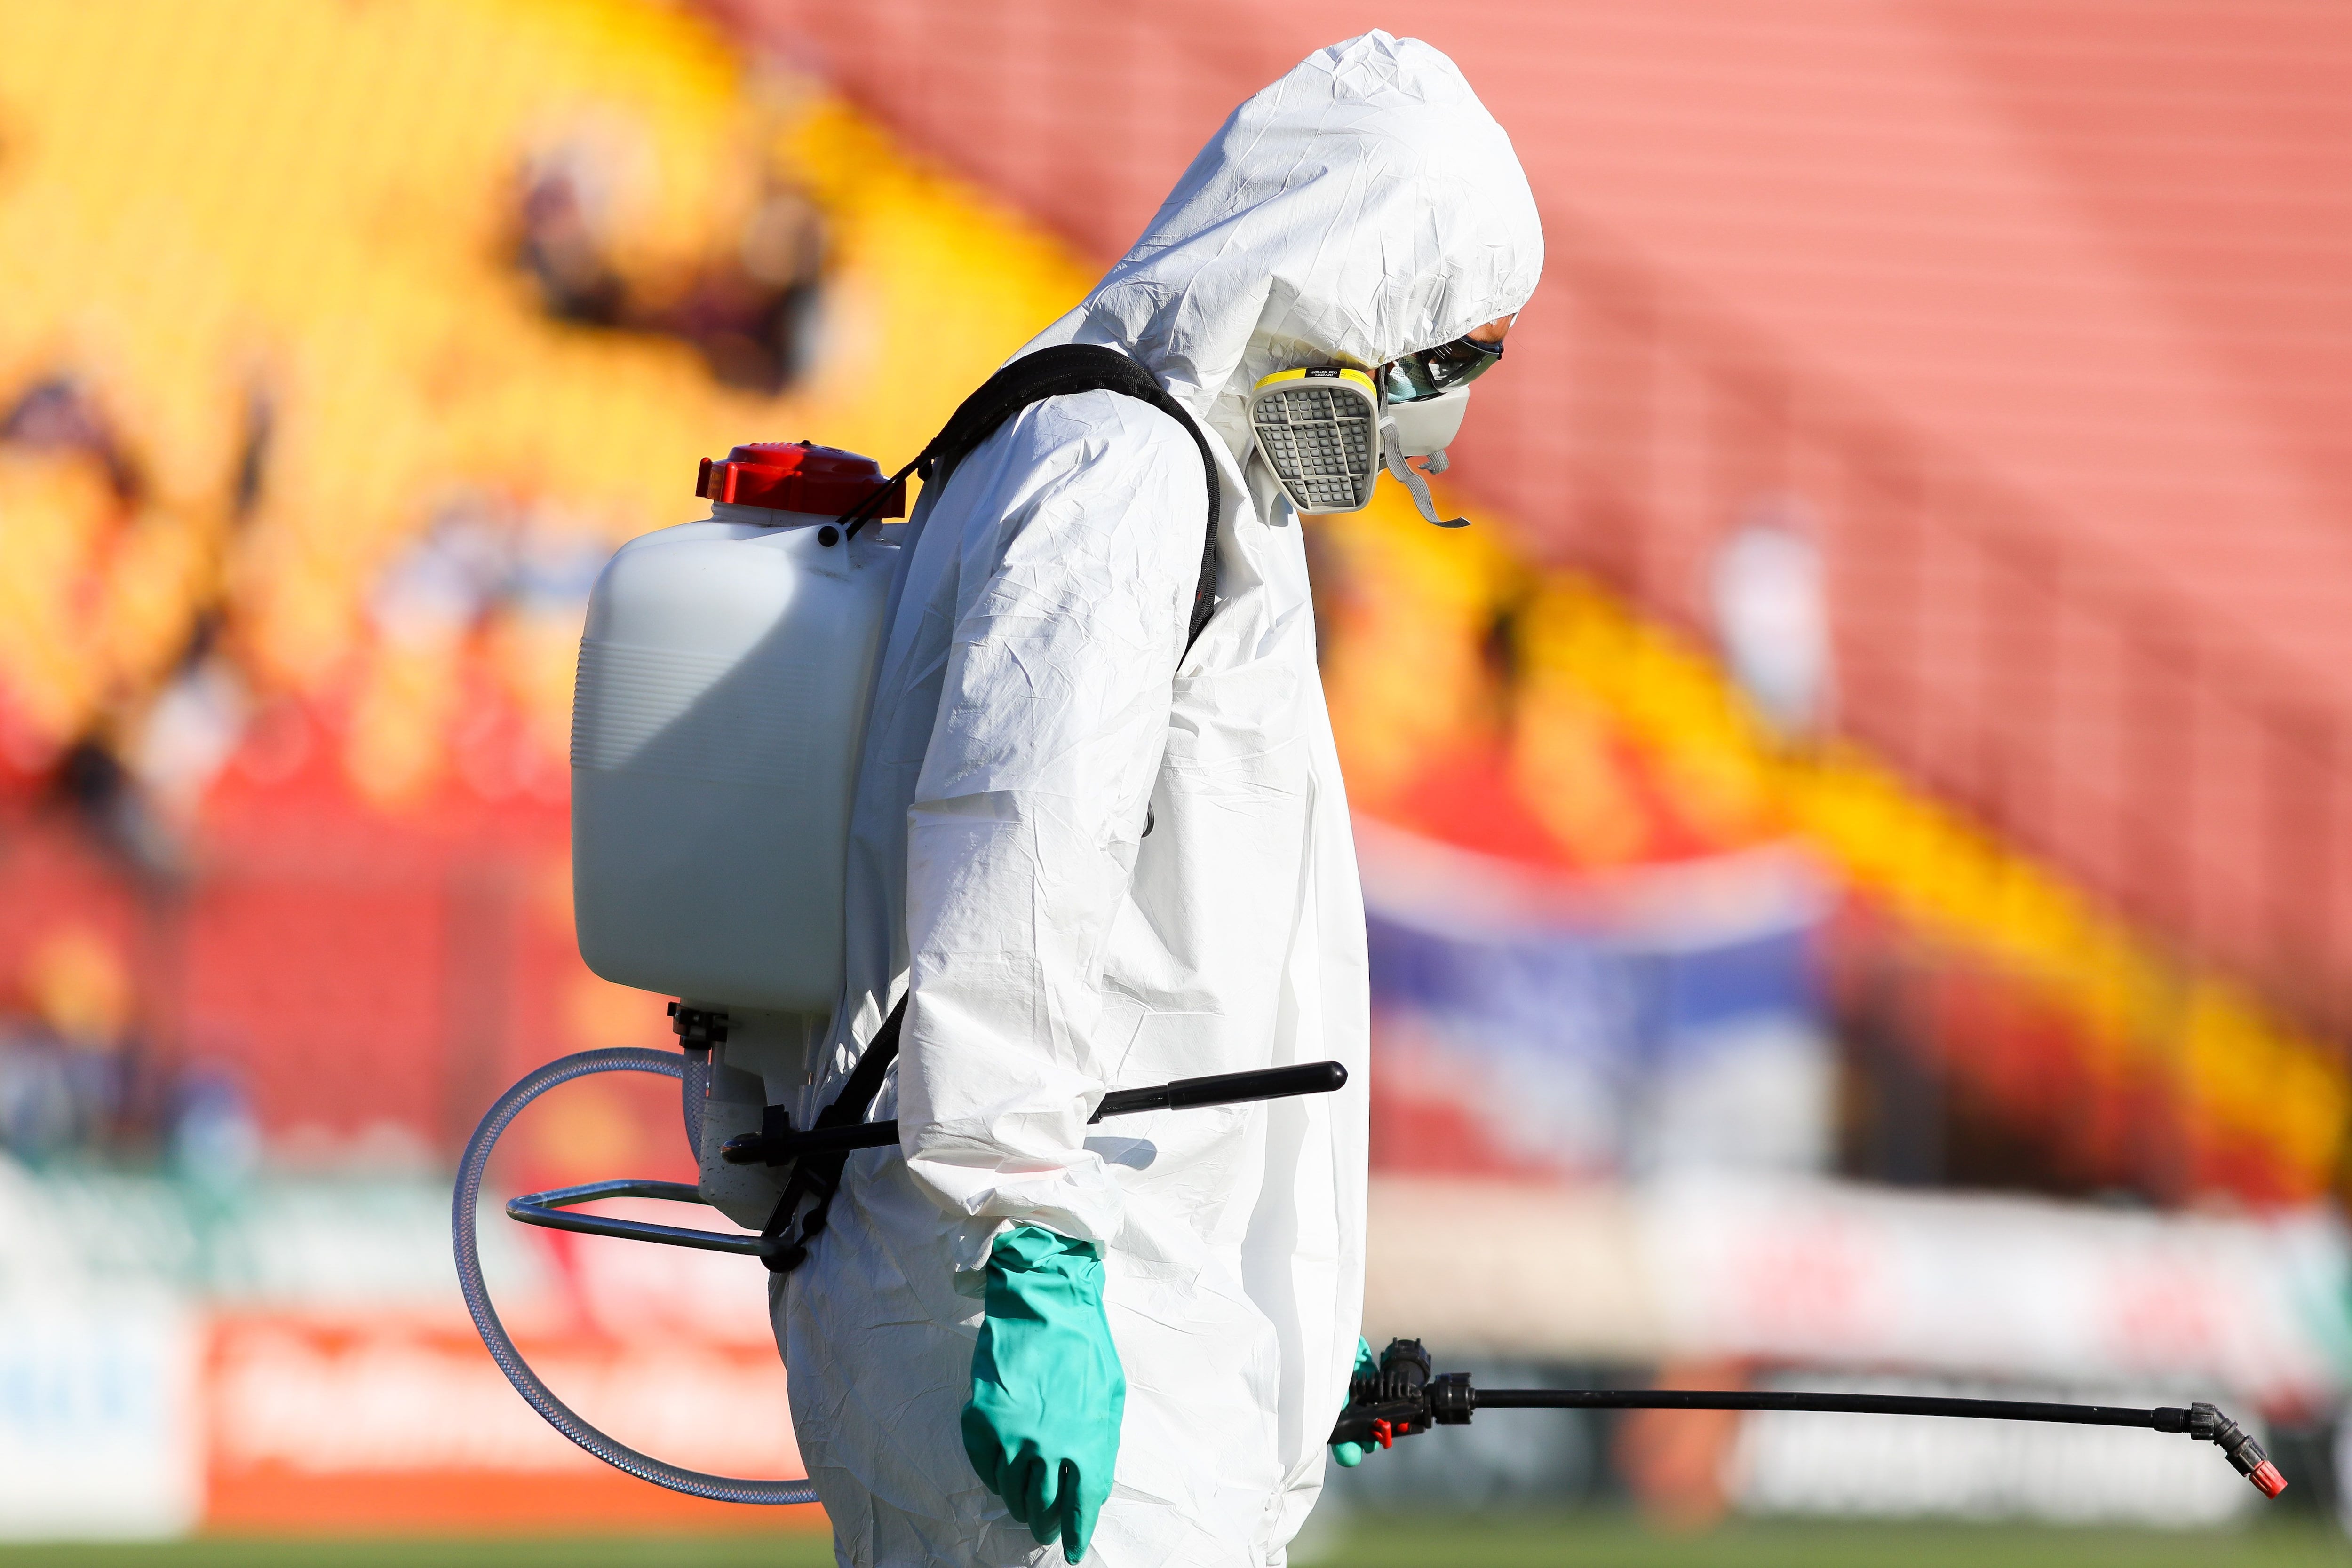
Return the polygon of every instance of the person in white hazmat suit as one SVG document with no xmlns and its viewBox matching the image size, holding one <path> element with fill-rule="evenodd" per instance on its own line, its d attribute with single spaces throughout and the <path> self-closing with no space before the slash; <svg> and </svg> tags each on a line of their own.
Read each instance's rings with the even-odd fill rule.
<svg viewBox="0 0 2352 1568">
<path fill-rule="evenodd" d="M 1022 351 L 1073 342 L 1110 346 L 1144 365 L 1207 432 L 1223 486 L 1213 616 L 1185 647 L 1203 538 L 1202 458 L 1191 434 L 1163 411 L 1108 391 L 1060 396 L 1028 406 L 923 494 L 906 528 L 856 786 L 849 865 L 847 976 L 829 1051 L 792 1114 L 808 1126 L 908 991 L 898 1061 L 870 1114 L 898 1117 L 903 1155 L 856 1155 L 803 1265 L 773 1280 L 772 1310 L 800 1446 L 847 1565 L 1006 1564 L 1080 1559 L 1120 1568 L 1278 1563 L 1321 1490 L 1327 1440 L 1359 1351 L 1367 1166 L 1365 932 L 1347 809 L 1320 684 L 1300 521 L 1252 456 L 1245 398 L 1272 371 L 1334 364 L 1363 369 L 1507 323 L 1537 285 L 1542 241 L 1533 198 L 1507 136 L 1439 50 L 1376 32 L 1318 52 L 1241 106 L 1193 162 L 1136 246 L 1080 305 Z M 1106 1089 L 1330 1058 L 1350 1069 L 1348 1092 L 1087 1124 Z M 999 1313 L 1000 1285 L 1044 1258 L 1059 1308 Z M 1015 1432 L 1020 1411 L 1076 1429 L 1077 1459 Z"/>
</svg>

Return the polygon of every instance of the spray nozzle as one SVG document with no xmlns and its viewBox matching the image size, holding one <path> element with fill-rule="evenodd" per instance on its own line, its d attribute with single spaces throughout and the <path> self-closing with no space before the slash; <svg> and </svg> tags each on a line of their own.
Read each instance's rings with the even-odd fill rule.
<svg viewBox="0 0 2352 1568">
<path fill-rule="evenodd" d="M 2235 1469 L 2268 1498 L 2276 1499 L 2286 1488 L 2285 1479 L 2255 1439 L 2213 1405 L 2200 1401 L 2188 1407 L 2158 1407 L 2152 1426 L 2158 1431 L 2182 1432 L 2197 1439 L 2214 1442 Z"/>
</svg>

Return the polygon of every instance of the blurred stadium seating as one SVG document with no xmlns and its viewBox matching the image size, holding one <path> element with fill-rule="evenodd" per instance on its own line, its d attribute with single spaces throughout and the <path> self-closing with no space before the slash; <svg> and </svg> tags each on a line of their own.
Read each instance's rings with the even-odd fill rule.
<svg viewBox="0 0 2352 1568">
<path fill-rule="evenodd" d="M 2145 28 L 2107 3 L 1896 9 L 1813 0 L 1761 21 L 1682 1 L 1643 10 L 1456 0 L 1417 19 L 1512 128 L 1542 201 L 1552 263 L 1454 454 L 1467 533 L 1431 532 L 1395 497 L 1312 530 L 1327 686 L 1358 815 L 1375 956 L 1378 1216 L 1459 1236 L 1457 1277 L 1374 1262 L 1375 1322 L 1485 1356 L 1639 1372 L 1665 1364 L 2224 1391 L 2324 1428 L 2352 1371 L 2341 1234 L 2352 936 L 2338 550 L 2352 185 L 2342 164 L 2351 31 L 2290 5 L 2177 6 Z M 575 1464 L 466 1347 L 433 1215 L 436 1174 L 499 1086 L 563 1051 L 664 1039 L 661 1002 L 590 976 L 572 949 L 565 812 L 572 662 L 588 585 L 617 541 L 689 516 L 695 461 L 742 440 L 810 436 L 899 462 L 1002 358 L 1079 295 L 1235 99 L 1360 20 L 1347 7 L 761 0 L 132 8 L 0 3 L 0 1322 L 80 1435 L 0 1398 L 0 1452 L 49 1456 L 0 1488 L 0 1534 L 604 1520 L 721 1526 Z M 697 1319 L 725 1285 L 570 1241 L 509 1260 L 517 1313 L 649 1444 L 743 1414 L 726 1385 L 761 1362 L 756 1295 Z M 1825 1494 L 1843 1451 L 1786 1428 L 1722 1425 L 1691 1488 L 1612 1459 L 1661 1509 L 2056 1512 L 2012 1452 L 1927 1451 L 1881 1495 Z M 677 1172 L 674 1105 L 581 1087 L 523 1128 L 507 1179 Z M 2105 1511 L 2182 1523 L 2232 1512 L 2116 1460 Z M 473 1448 L 445 1443 L 409 1385 L 512 1420 Z M 324 1447 L 317 1433 L 355 1401 L 423 1448 Z M 65 1484 L 92 1452 L 131 1456 L 142 1505 Z M 758 1430 L 688 1463 L 788 1466 L 789 1434 Z M 1970 1259 L 2029 1311 L 1950 1315 Z M 157 1401 L 103 1406 L 127 1375 Z"/>
</svg>

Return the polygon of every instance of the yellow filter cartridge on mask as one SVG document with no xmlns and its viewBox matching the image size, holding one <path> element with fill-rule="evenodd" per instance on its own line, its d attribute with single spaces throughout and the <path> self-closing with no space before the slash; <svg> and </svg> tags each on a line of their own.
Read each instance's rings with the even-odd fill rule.
<svg viewBox="0 0 2352 1568">
<path fill-rule="evenodd" d="M 1282 371 L 1259 381 L 1249 400 L 1249 417 L 1256 447 L 1298 514 L 1318 514 L 1357 511 L 1369 504 L 1381 461 L 1380 394 L 1369 374 L 1341 366 Z"/>
</svg>

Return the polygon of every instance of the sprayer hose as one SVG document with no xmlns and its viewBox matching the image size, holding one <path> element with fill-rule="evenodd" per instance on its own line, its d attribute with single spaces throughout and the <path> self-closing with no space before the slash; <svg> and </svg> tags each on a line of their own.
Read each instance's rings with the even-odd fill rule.
<svg viewBox="0 0 2352 1568">
<path fill-rule="evenodd" d="M 489 1157 L 499 1136 L 520 1111 L 546 1091 L 580 1077 L 631 1070 L 682 1079 L 688 1068 L 685 1057 L 670 1052 L 634 1048 L 579 1052 L 542 1065 L 513 1085 L 488 1111 L 470 1139 L 461 1162 L 453 1201 L 452 1231 L 460 1291 L 486 1349 L 518 1392 L 551 1426 L 597 1458 L 637 1478 L 686 1494 L 720 1501 L 749 1504 L 803 1504 L 817 1501 L 815 1490 L 808 1480 L 772 1480 L 721 1477 L 675 1467 L 624 1446 L 582 1418 L 549 1390 L 517 1351 L 489 1300 L 481 1269 L 477 1231 L 480 1190 Z"/>
</svg>

